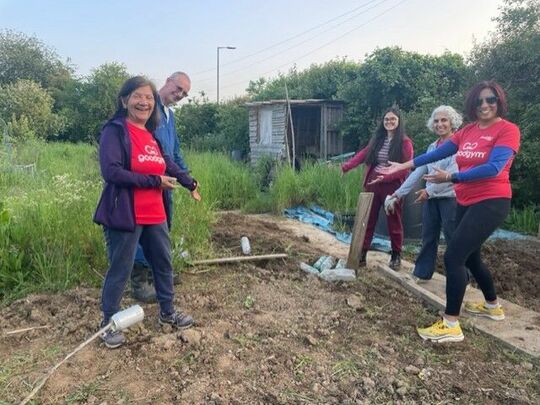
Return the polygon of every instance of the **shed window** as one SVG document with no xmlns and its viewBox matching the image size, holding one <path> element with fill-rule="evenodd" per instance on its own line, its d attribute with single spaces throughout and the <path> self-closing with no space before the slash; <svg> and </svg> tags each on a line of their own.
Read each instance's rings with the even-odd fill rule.
<svg viewBox="0 0 540 405">
<path fill-rule="evenodd" d="M 259 144 L 264 145 L 272 145 L 272 108 L 261 108 L 259 111 L 259 134 L 258 141 L 259 139 Z"/>
</svg>

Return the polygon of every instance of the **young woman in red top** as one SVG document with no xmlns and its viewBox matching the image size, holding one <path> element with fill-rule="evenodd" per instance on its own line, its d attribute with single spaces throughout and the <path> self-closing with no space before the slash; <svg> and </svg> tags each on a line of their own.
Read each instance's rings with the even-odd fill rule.
<svg viewBox="0 0 540 405">
<path fill-rule="evenodd" d="M 406 178 L 408 171 L 402 171 L 391 174 L 384 174 L 381 170 L 391 161 L 405 162 L 413 158 L 413 148 L 412 141 L 405 135 L 403 122 L 398 108 L 392 107 L 384 111 L 383 118 L 368 145 L 341 166 L 343 174 L 363 163 L 367 164 L 363 185 L 365 191 L 372 192 L 374 196 L 368 222 L 362 250 L 361 265 L 365 264 L 366 254 L 370 248 L 380 208 L 383 206 L 385 198 L 395 192 Z M 397 203 L 394 212 L 387 216 L 388 231 L 391 241 L 391 254 L 390 267 L 396 270 L 400 267 L 401 261 L 400 255 L 403 241 L 403 229 L 401 216 L 402 210 L 402 203 Z"/>
<path fill-rule="evenodd" d="M 481 259 L 480 250 L 482 245 L 488 238 L 503 222 L 509 212 L 512 193 L 509 177 L 509 171 L 520 144 L 520 132 L 517 126 L 503 118 L 507 111 L 506 95 L 500 85 L 493 81 L 477 83 L 469 92 L 465 104 L 465 110 L 472 123 L 459 130 L 444 144 L 432 152 L 420 156 L 405 163 L 392 163 L 384 172 L 391 173 L 424 165 L 455 154 L 459 171 L 454 173 L 438 170 L 433 174 L 425 176 L 426 180 L 437 183 L 450 182 L 455 183 L 456 198 L 458 203 L 455 221 L 456 229 L 444 256 L 447 280 L 446 287 L 447 302 L 443 319 L 426 328 L 419 328 L 418 333 L 425 340 L 440 341 L 460 341 L 464 338 L 458 319 L 468 279 L 466 267 L 470 270 L 483 293 L 486 302 L 465 304 L 465 310 L 472 314 L 496 320 L 504 320 L 504 313 L 498 302 L 491 273 Z"/>
</svg>

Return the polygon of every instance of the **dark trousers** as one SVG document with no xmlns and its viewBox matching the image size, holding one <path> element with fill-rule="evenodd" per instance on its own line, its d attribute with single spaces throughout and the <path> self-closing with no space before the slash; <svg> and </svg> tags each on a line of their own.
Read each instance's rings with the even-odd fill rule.
<svg viewBox="0 0 540 405">
<path fill-rule="evenodd" d="M 509 212 L 511 200 L 506 198 L 499 198 L 485 200 L 469 206 L 457 205 L 456 214 L 456 228 L 444 256 L 447 279 L 446 286 L 447 301 L 445 314 L 453 316 L 459 315 L 468 280 L 467 267 L 474 277 L 483 293 L 485 301 L 493 301 L 497 298 L 491 273 L 481 259 L 481 246 L 488 238 L 503 222 Z"/>
<path fill-rule="evenodd" d="M 367 250 L 370 248 L 380 209 L 384 205 L 384 201 L 387 196 L 392 194 L 399 188 L 400 184 L 399 182 L 393 182 L 389 183 L 380 183 L 370 186 L 366 186 L 366 191 L 374 194 L 363 245 L 363 249 Z M 394 213 L 387 216 L 387 221 L 388 231 L 391 242 L 391 250 L 397 252 L 401 252 L 403 241 L 402 210 L 402 202 L 400 199 L 395 205 Z"/>
<path fill-rule="evenodd" d="M 143 252 L 142 246 L 139 243 L 137 246 L 135 258 L 135 263 L 141 265 L 145 267 L 149 267 L 150 266 Z M 169 212 L 169 216 L 172 224 L 172 214 L 173 210 L 172 209 L 173 205 L 172 198 L 172 194 L 170 190 L 165 190 L 164 193 L 169 193 L 168 206 L 165 211 Z"/>
<path fill-rule="evenodd" d="M 126 282 L 129 277 L 133 267 L 136 249 L 139 242 L 152 269 L 157 298 L 162 313 L 168 315 L 174 312 L 173 300 L 174 298 L 173 273 L 171 258 L 171 247 L 167 223 L 153 225 L 137 225 L 134 232 L 118 231 L 104 226 L 104 231 L 110 266 L 107 272 L 102 291 L 101 304 L 105 324 L 109 321 L 110 317 L 120 309 L 120 303 Z"/>
<path fill-rule="evenodd" d="M 422 212 L 422 246 L 415 262 L 414 275 L 422 279 L 431 279 L 435 270 L 439 241 L 440 239 L 441 227 L 448 246 L 455 229 L 456 198 L 448 198 L 437 198 L 429 199 L 423 203 Z"/>
</svg>

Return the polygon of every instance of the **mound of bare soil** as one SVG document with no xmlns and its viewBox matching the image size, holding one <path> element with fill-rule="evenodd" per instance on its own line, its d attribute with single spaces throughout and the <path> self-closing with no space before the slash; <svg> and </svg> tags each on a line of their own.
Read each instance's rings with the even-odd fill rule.
<svg viewBox="0 0 540 405">
<path fill-rule="evenodd" d="M 540 374 L 538 366 L 529 358 L 518 356 L 472 330 L 465 329 L 466 338 L 463 343 L 446 345 L 425 344 L 415 333 L 415 327 L 432 321 L 436 315 L 416 299 L 370 270 L 364 271 L 356 282 L 347 284 L 329 284 L 300 271 L 298 261 L 314 261 L 318 256 L 332 252 L 310 235 L 295 235 L 277 221 L 226 213 L 216 225 L 213 234 L 214 249 L 222 256 L 241 255 L 239 240 L 244 234 L 250 238 L 253 254 L 289 252 L 289 259 L 194 268 L 184 274 L 182 284 L 177 287 L 177 305 L 193 315 L 197 322 L 194 328 L 181 332 L 157 326 L 157 305 L 145 305 L 145 321 L 127 333 L 128 344 L 116 350 L 108 350 L 96 341 L 59 368 L 38 395 L 38 403 L 132 404 L 175 403 L 197 404 L 396 403 L 498 403 L 531 404 L 540 402 Z M 16 403 L 26 396 L 46 371 L 96 330 L 99 320 L 99 290 L 79 288 L 59 295 L 33 295 L 0 309 L 0 330 L 4 332 L 24 327 L 48 324 L 48 328 L 0 338 L 0 402 Z M 123 304 L 129 305 L 134 302 L 126 297 Z"/>
<path fill-rule="evenodd" d="M 531 238 L 523 240 L 495 240 L 484 244 L 482 248 L 482 258 L 491 271 L 493 275 L 497 293 L 504 299 L 540 313 L 540 240 Z M 440 251 L 438 259 L 438 271 L 444 275 L 443 260 L 444 251 Z M 412 262 L 414 257 L 410 258 Z"/>
</svg>

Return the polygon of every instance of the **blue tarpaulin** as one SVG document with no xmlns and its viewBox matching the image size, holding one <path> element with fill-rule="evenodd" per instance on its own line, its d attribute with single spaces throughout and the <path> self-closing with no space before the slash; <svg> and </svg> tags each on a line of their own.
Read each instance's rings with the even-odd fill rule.
<svg viewBox="0 0 540 405">
<path fill-rule="evenodd" d="M 332 212 L 327 211 L 320 207 L 313 205 L 308 208 L 303 206 L 298 206 L 284 210 L 284 215 L 287 217 L 299 220 L 299 221 L 311 224 L 318 228 L 334 235 L 339 240 L 350 245 L 352 238 L 352 234 L 345 232 L 339 232 L 333 229 L 335 216 Z M 390 241 L 386 238 L 375 235 L 372 242 L 372 249 L 378 250 L 389 251 L 390 249 Z"/>
<path fill-rule="evenodd" d="M 333 227 L 335 218 L 334 214 L 316 205 L 309 206 L 311 207 L 298 206 L 290 208 L 284 210 L 284 215 L 287 217 L 299 220 L 299 221 L 311 224 L 325 231 L 334 235 L 339 240 L 350 245 L 352 238 L 352 233 L 334 231 Z M 514 232 L 501 229 L 497 229 L 490 237 L 490 239 L 504 239 L 508 240 L 527 239 L 527 236 Z M 378 235 L 375 235 L 372 242 L 371 248 L 376 250 L 389 251 L 391 248 L 389 238 Z"/>
</svg>

